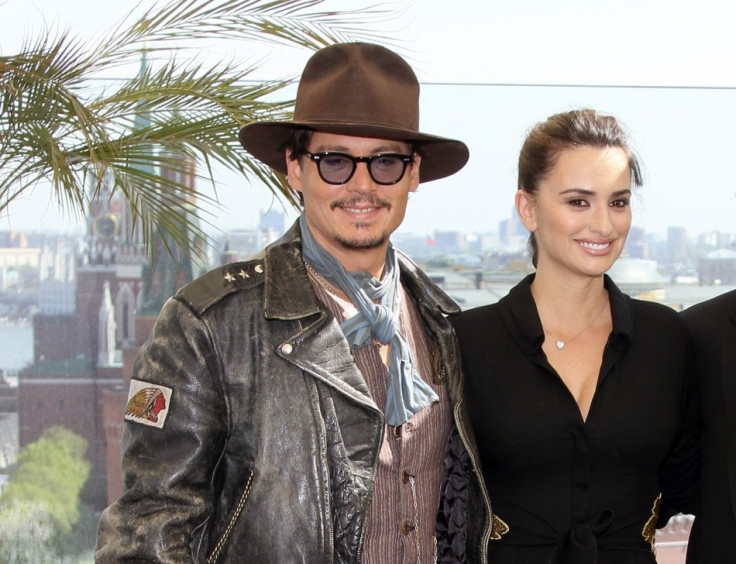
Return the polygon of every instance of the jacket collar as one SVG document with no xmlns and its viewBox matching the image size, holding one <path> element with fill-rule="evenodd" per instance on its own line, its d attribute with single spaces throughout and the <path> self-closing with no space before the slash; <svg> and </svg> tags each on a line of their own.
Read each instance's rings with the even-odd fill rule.
<svg viewBox="0 0 736 564">
<path fill-rule="evenodd" d="M 265 277 L 264 304 L 264 311 L 266 318 L 289 320 L 298 319 L 312 315 L 322 313 L 323 310 L 312 288 L 301 254 L 301 236 L 297 221 L 282 237 L 265 249 L 264 271 Z"/>
<path fill-rule="evenodd" d="M 282 237 L 265 249 L 264 272 L 265 279 L 264 310 L 266 318 L 289 320 L 299 319 L 312 315 L 322 313 L 323 309 L 313 290 L 301 254 L 301 232 L 297 220 Z M 402 252 L 397 251 L 401 273 L 401 280 L 410 294 L 417 302 L 417 306 L 424 305 L 438 309 L 444 314 L 456 313 L 461 310 L 454 301 L 431 281 L 427 275 Z"/>
</svg>

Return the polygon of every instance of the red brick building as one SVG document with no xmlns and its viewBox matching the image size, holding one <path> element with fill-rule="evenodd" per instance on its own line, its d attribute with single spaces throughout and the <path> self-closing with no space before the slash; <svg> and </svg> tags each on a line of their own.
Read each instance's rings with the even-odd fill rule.
<svg viewBox="0 0 736 564">
<path fill-rule="evenodd" d="M 166 245 L 161 235 L 154 235 L 152 254 L 144 248 L 139 222 L 133 218 L 123 196 L 105 180 L 97 197 L 90 206 L 84 249 L 77 258 L 74 313 L 34 315 L 34 364 L 20 372 L 18 390 L 19 440 L 21 448 L 38 439 L 44 430 L 51 425 L 62 425 L 88 440 L 87 458 L 92 464 L 91 476 L 85 492 L 87 502 L 102 509 L 120 494 L 121 488 L 120 463 L 120 441 L 128 387 L 135 353 L 147 337 L 164 300 L 205 269 L 203 244 L 194 245 L 195 252 L 179 251 L 175 258 L 167 250 L 177 246 L 170 240 Z M 191 177 L 181 178 L 181 185 L 193 185 L 194 169 L 191 165 Z"/>
</svg>

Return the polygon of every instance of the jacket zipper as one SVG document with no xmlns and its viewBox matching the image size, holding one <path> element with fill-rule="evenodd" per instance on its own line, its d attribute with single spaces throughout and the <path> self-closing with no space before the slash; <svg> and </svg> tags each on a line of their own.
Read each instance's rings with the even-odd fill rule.
<svg viewBox="0 0 736 564">
<path fill-rule="evenodd" d="M 214 564 L 219 557 L 220 553 L 244 507 L 246 501 L 249 496 L 250 491 L 254 474 L 252 469 L 249 474 L 245 489 L 226 528 L 212 552 L 207 559 L 207 564 Z"/>
<path fill-rule="evenodd" d="M 482 562 L 487 563 L 487 548 L 492 532 L 492 508 L 490 498 L 487 492 L 482 476 L 479 475 L 477 461 L 468 441 L 460 416 L 460 408 L 464 400 L 462 397 L 455 406 L 454 411 L 456 424 L 460 437 L 471 460 L 473 467 L 473 472 L 475 473 L 480 485 L 482 494 L 488 510 L 488 521 L 482 539 L 481 554 Z"/>
<path fill-rule="evenodd" d="M 323 439 L 323 446 L 321 449 L 322 461 L 328 468 L 328 477 L 326 486 L 328 490 L 330 489 L 329 466 L 329 457 L 327 453 L 327 431 L 324 417 L 320 416 L 319 418 L 320 424 L 320 429 Z M 334 561 L 335 553 L 335 549 L 334 528 L 332 518 L 332 509 L 330 505 L 328 518 L 325 520 L 328 528 L 328 537 L 331 550 L 330 561 Z M 316 396 L 315 400 L 319 402 L 319 393 L 316 384 L 313 380 L 312 387 Z M 330 495 L 330 500 L 332 500 L 332 495 Z"/>
</svg>

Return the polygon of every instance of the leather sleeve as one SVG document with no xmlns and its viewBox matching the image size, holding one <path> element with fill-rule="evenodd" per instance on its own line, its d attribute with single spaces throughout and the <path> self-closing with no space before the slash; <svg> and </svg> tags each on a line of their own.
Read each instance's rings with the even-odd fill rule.
<svg viewBox="0 0 736 564">
<path fill-rule="evenodd" d="M 227 439 L 228 411 L 219 376 L 218 356 L 206 323 L 180 301 L 171 298 L 163 308 L 149 340 L 139 351 L 134 368 L 133 379 L 147 386 L 170 390 L 169 405 L 157 416 L 165 418 L 160 427 L 141 423 L 126 417 L 122 447 L 124 495 L 103 512 L 99 527 L 95 561 L 100 564 L 123 561 L 174 563 L 192 562 L 191 546 L 206 537 L 207 521 L 212 511 L 214 470 Z"/>
</svg>

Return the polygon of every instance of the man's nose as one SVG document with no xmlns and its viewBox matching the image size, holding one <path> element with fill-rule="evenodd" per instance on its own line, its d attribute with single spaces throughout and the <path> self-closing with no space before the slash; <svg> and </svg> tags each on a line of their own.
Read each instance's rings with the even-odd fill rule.
<svg viewBox="0 0 736 564">
<path fill-rule="evenodd" d="M 371 176 L 369 170 L 369 162 L 356 162 L 356 168 L 353 175 L 348 183 L 348 189 L 352 191 L 361 192 L 366 192 L 375 190 L 376 185 Z"/>
</svg>

